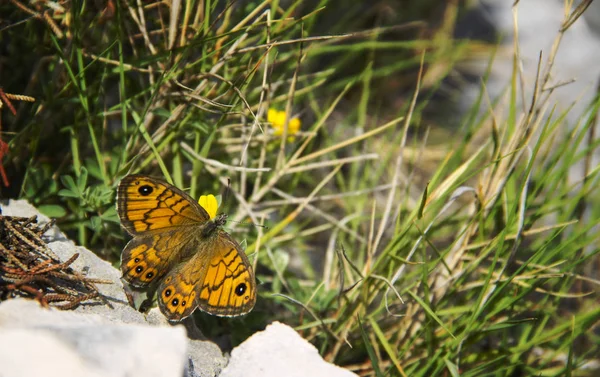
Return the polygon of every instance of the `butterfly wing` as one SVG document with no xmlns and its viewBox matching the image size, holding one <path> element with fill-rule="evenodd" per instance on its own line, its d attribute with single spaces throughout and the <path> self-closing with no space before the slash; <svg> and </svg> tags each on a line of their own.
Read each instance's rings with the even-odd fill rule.
<svg viewBox="0 0 600 377">
<path fill-rule="evenodd" d="M 123 277 L 127 282 L 133 286 L 141 288 L 147 287 L 162 277 L 179 261 L 190 257 L 195 251 L 191 245 L 194 233 L 191 228 L 190 231 L 172 230 L 163 231 L 158 233 L 146 235 L 140 235 L 133 238 L 123 250 L 121 258 L 121 269 Z"/>
<path fill-rule="evenodd" d="M 151 234 L 180 227 L 186 225 L 196 225 L 204 223 L 209 220 L 209 215 L 196 201 L 183 191 L 163 181 L 142 175 L 128 175 L 121 180 L 117 192 L 117 210 L 123 227 L 132 235 Z"/>
<path fill-rule="evenodd" d="M 190 315 L 197 307 L 212 315 L 232 317 L 245 314 L 252 310 L 256 301 L 256 282 L 249 260 L 237 242 L 225 232 L 219 229 L 214 236 L 204 242 L 199 251 L 188 261 L 180 264 L 169 273 L 165 277 L 158 288 L 158 303 L 161 311 L 170 321 L 178 321 Z"/>
<path fill-rule="evenodd" d="M 205 210 L 185 192 L 163 181 L 142 175 L 128 175 L 122 179 L 118 186 L 117 199 L 117 210 L 123 227 L 134 237 L 127 245 L 122 253 L 121 268 L 124 279 L 132 285 L 138 287 L 145 287 L 156 281 L 166 274 L 177 262 L 190 257 L 195 251 L 194 247 L 189 245 L 197 228 L 208 221 L 209 217 Z"/>
</svg>

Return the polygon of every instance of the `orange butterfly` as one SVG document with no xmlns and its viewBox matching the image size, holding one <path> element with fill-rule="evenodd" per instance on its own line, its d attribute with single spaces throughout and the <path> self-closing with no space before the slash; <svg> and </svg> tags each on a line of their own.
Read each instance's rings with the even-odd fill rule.
<svg viewBox="0 0 600 377">
<path fill-rule="evenodd" d="M 237 316 L 246 314 L 252 310 L 256 301 L 256 284 L 254 274 L 248 259 L 238 243 L 221 228 L 226 223 L 226 214 L 221 214 L 211 220 L 206 210 L 185 192 L 163 181 L 142 175 L 128 175 L 121 180 L 117 194 L 117 209 L 122 225 L 133 238 L 122 251 L 121 266 L 124 280 L 134 287 L 156 289 L 158 293 L 158 303 L 161 311 L 170 321 L 178 321 L 188 316 L 198 307 L 205 312 L 219 316 Z"/>
</svg>

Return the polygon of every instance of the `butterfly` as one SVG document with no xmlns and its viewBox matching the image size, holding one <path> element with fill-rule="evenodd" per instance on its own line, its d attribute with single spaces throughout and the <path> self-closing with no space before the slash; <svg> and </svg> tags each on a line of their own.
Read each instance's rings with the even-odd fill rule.
<svg viewBox="0 0 600 377">
<path fill-rule="evenodd" d="M 171 321 L 179 321 L 188 316 L 197 308 L 214 315 L 232 317 L 246 314 L 252 310 L 256 301 L 256 282 L 250 262 L 238 243 L 222 228 L 226 221 L 226 214 L 221 214 L 212 219 L 204 208 L 185 192 L 166 182 L 143 175 L 127 175 L 120 181 L 117 192 L 117 211 L 123 228 L 133 237 L 123 250 L 121 258 L 121 270 L 125 281 L 133 287 L 144 288 L 157 292 L 158 305 L 162 313 Z"/>
</svg>

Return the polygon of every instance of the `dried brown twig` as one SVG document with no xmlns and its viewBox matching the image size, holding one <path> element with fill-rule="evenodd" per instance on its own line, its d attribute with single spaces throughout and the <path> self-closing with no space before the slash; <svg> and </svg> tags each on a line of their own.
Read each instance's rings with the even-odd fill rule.
<svg viewBox="0 0 600 377">
<path fill-rule="evenodd" d="M 62 263 L 42 238 L 44 233 L 52 226 L 53 221 L 42 226 L 38 224 L 36 216 L 30 218 L 5 216 L 0 215 L 0 301 L 15 297 L 32 297 L 39 301 L 42 306 L 47 307 L 51 305 L 60 309 L 73 309 L 83 302 L 89 300 L 102 298 L 94 283 L 111 283 L 103 280 L 88 278 L 69 267 L 80 255 L 76 254 Z"/>
<path fill-rule="evenodd" d="M 16 94 L 5 93 L 0 86 L 0 110 L 2 110 L 3 106 L 6 106 L 13 115 L 16 116 L 17 112 L 15 108 L 11 102 L 11 100 L 17 101 L 21 101 L 34 102 L 35 98 L 28 96 Z M 9 149 L 9 145 L 2 140 L 2 131 L 1 112 L 0 114 L 0 177 L 2 180 L 4 185 L 7 187 L 9 186 L 9 181 L 4 168 L 2 164 L 3 157 L 8 154 Z"/>
</svg>

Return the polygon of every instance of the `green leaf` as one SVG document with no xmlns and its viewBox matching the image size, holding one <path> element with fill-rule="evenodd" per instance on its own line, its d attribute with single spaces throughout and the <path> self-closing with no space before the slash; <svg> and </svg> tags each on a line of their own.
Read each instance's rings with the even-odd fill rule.
<svg viewBox="0 0 600 377">
<path fill-rule="evenodd" d="M 58 193 L 59 196 L 66 197 L 80 198 L 80 195 L 70 190 L 66 189 L 61 189 Z"/>
<path fill-rule="evenodd" d="M 372 327 L 375 334 L 383 347 L 392 361 L 399 373 L 403 373 L 403 369 L 401 368 L 400 361 L 398 358 L 393 346 L 388 342 L 384 333 L 379 326 L 376 321 L 372 318 L 368 319 Z"/>
<path fill-rule="evenodd" d="M 46 204 L 48 205 L 41 205 L 37 208 L 41 213 L 51 218 L 59 218 L 65 216 L 67 212 L 66 211 L 62 206 L 58 205 L 50 204 Z"/>
<path fill-rule="evenodd" d="M 73 197 L 80 197 L 81 193 L 78 189 L 78 187 L 73 178 L 69 175 L 64 175 L 60 177 L 61 181 L 65 187 L 74 193 L 77 195 Z M 60 190 L 59 193 L 60 195 Z"/>
<path fill-rule="evenodd" d="M 100 215 L 100 217 L 102 220 L 111 222 L 116 223 L 120 223 L 120 221 L 116 211 L 116 207 L 110 207 L 110 208 Z"/>
<path fill-rule="evenodd" d="M 95 216 L 91 217 L 90 221 L 92 229 L 97 231 L 101 229 L 102 225 L 102 221 L 100 217 L 98 216 Z"/>
<path fill-rule="evenodd" d="M 99 180 L 102 180 L 102 173 L 97 161 L 95 159 L 91 158 L 86 158 L 85 161 L 85 165 L 87 169 L 88 173 L 88 176 L 91 176 Z M 112 163 L 113 159 L 111 159 Z"/>
<path fill-rule="evenodd" d="M 457 366 L 445 357 L 444 356 L 443 360 L 447 367 L 449 371 L 451 376 L 455 377 L 459 377 L 460 375 Z"/>
<path fill-rule="evenodd" d="M 157 108 L 152 110 L 152 113 L 156 114 L 156 115 L 165 119 L 169 118 L 171 115 L 171 114 L 167 109 L 160 107 L 162 108 Z"/>
<path fill-rule="evenodd" d="M 362 338 L 368 355 L 373 367 L 374 372 L 377 377 L 383 377 L 384 375 L 379 367 L 377 358 L 374 349 L 366 332 L 363 326 L 359 315 L 358 322 L 361 333 Z"/>
<path fill-rule="evenodd" d="M 423 308 L 441 327 L 448 332 L 448 334 L 453 337 L 451 338 L 457 339 L 441 320 L 431 308 L 429 305 L 428 305 L 419 297 L 410 290 L 408 290 L 409 295 L 419 303 Z"/>
<path fill-rule="evenodd" d="M 424 191 L 422 195 L 421 201 L 418 212 L 417 217 L 419 219 L 421 219 L 423 216 L 423 211 L 425 207 L 426 201 L 427 203 L 428 190 L 429 182 L 428 182 L 425 187 Z"/>
<path fill-rule="evenodd" d="M 77 181 L 79 192 L 83 193 L 86 187 L 87 183 L 88 173 L 87 169 L 83 165 L 80 170 L 80 174 L 78 178 L 78 183 Z"/>
</svg>

